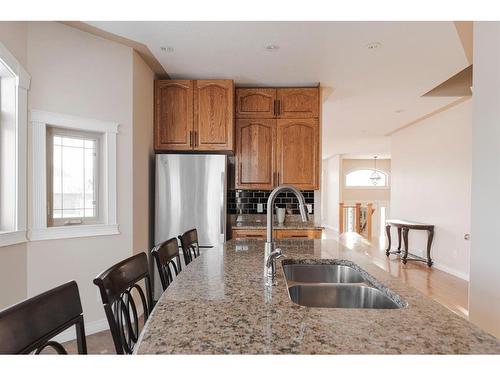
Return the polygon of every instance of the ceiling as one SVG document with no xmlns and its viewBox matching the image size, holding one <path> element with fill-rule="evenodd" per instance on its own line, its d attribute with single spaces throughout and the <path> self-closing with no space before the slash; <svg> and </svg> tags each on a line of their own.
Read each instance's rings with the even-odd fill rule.
<svg viewBox="0 0 500 375">
<path fill-rule="evenodd" d="M 101 21 L 88 23 L 98 28 L 145 44 L 173 79 L 221 78 L 234 79 L 238 85 L 322 85 L 322 154 L 324 158 L 337 154 L 390 154 L 390 137 L 384 135 L 453 101 L 455 97 L 420 97 L 427 92 L 469 65 L 453 22 L 175 22 Z M 276 44 L 280 48 L 271 52 L 265 48 L 269 44 Z M 374 42 L 380 43 L 380 48 L 368 49 L 367 45 Z M 173 52 L 162 51 L 161 47 L 172 47 Z"/>
</svg>

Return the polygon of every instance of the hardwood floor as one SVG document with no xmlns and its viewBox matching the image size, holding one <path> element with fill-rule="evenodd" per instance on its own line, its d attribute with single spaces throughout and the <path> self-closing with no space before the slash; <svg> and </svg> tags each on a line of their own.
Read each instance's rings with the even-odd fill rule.
<svg viewBox="0 0 500 375">
<path fill-rule="evenodd" d="M 323 233 L 325 238 L 333 238 L 351 250 L 364 253 L 375 264 L 424 294 L 440 303 L 464 318 L 468 318 L 468 282 L 445 272 L 439 270 L 434 267 L 428 268 L 424 263 L 418 262 L 408 262 L 405 266 L 396 255 L 385 256 L 386 241 L 384 237 L 378 238 L 374 238 L 371 242 L 360 236 L 356 233 L 344 233 L 340 236 L 327 230 Z"/>
<path fill-rule="evenodd" d="M 410 262 L 405 265 L 401 263 L 400 259 L 394 255 L 387 257 L 385 253 L 385 238 L 377 238 L 370 242 L 355 233 L 345 233 L 339 236 L 333 232 L 325 230 L 323 234 L 324 238 L 333 238 L 349 249 L 365 254 L 375 264 L 424 294 L 440 303 L 464 318 L 468 319 L 468 282 L 435 268 L 428 268 L 425 264 L 418 262 Z M 115 352 L 110 332 L 105 331 L 87 336 L 88 354 L 114 354 Z M 71 341 L 63 344 L 69 353 L 76 353 L 76 341 Z"/>
</svg>

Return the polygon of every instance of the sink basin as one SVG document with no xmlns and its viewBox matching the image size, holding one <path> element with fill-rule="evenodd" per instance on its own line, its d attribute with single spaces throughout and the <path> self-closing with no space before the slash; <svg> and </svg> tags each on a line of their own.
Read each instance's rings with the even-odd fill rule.
<svg viewBox="0 0 500 375">
<path fill-rule="evenodd" d="M 362 275 L 355 269 L 344 265 L 326 264 L 303 264 L 293 263 L 283 265 L 284 274 L 288 282 L 305 283 L 360 283 L 364 282 Z"/>
<path fill-rule="evenodd" d="M 290 298 L 295 303 L 302 306 L 313 307 L 338 308 L 356 308 L 379 309 L 396 309 L 401 308 L 395 302 L 379 290 L 365 285 L 330 284 L 312 285 L 303 284 L 293 286 L 288 289 Z"/>
</svg>

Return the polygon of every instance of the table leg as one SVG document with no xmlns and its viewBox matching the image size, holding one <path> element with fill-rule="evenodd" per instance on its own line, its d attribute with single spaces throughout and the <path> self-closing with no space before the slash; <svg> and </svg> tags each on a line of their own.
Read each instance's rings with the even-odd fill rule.
<svg viewBox="0 0 500 375">
<path fill-rule="evenodd" d="M 433 239 L 434 234 L 434 230 L 432 229 L 431 229 L 426 232 L 428 232 L 427 249 L 427 263 L 428 267 L 431 267 L 433 263 L 431 259 L 431 247 Z"/>
<path fill-rule="evenodd" d="M 397 228 L 398 234 L 398 249 L 397 247 L 398 253 L 401 253 L 401 242 L 402 244 L 401 238 L 402 240 L 401 234 L 402 228 L 400 227 Z"/>
<path fill-rule="evenodd" d="M 402 263 L 405 264 L 407 263 L 408 251 L 409 248 L 408 243 L 408 236 L 409 228 L 405 227 L 404 227 L 402 231 L 403 231 L 404 249 L 404 254 L 402 258 Z"/>
<path fill-rule="evenodd" d="M 387 224 L 385 228 L 386 228 L 386 232 L 388 240 L 388 246 L 386 250 L 386 254 L 388 257 L 390 252 L 391 246 L 391 233 L 390 228 L 391 230 L 391 225 Z"/>
</svg>

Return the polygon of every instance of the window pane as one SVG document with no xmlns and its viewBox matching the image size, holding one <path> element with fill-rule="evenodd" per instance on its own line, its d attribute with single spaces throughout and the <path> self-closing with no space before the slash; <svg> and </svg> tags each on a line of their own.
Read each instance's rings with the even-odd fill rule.
<svg viewBox="0 0 500 375">
<path fill-rule="evenodd" d="M 53 136 L 53 153 L 52 158 L 53 164 L 52 179 L 53 209 L 52 214 L 54 219 L 75 218 L 92 218 L 97 216 L 97 210 L 96 203 L 97 199 L 96 192 L 96 165 L 97 139 L 86 138 L 85 134 L 80 135 L 63 135 L 59 134 Z"/>
<path fill-rule="evenodd" d="M 83 211 L 81 210 L 83 207 L 84 182 L 83 163 L 83 148 L 63 147 L 62 159 L 63 171 L 62 185 L 63 195 L 63 208 L 64 210 L 63 217 L 83 217 Z M 65 144 L 65 138 L 63 138 L 63 144 Z M 68 209 L 75 209 L 73 210 L 66 210 Z"/>
<path fill-rule="evenodd" d="M 85 179 L 85 197 L 84 208 L 89 208 L 93 209 L 96 198 L 94 192 L 95 194 L 94 187 L 94 172 L 95 148 L 89 149 L 84 149 L 85 159 L 85 167 L 84 171 Z M 94 216 L 93 213 L 89 216 Z M 85 216 L 88 216 L 86 212 Z"/>
<path fill-rule="evenodd" d="M 62 142 L 63 146 L 74 147 L 83 148 L 84 146 L 84 140 L 80 138 L 64 137 L 62 137 Z"/>
<path fill-rule="evenodd" d="M 61 184 L 62 180 L 62 160 L 61 156 L 62 148 L 61 146 L 55 144 L 55 138 L 59 139 L 59 144 L 61 143 L 61 137 L 54 137 L 53 158 L 53 209 L 62 209 L 62 188 Z"/>
<path fill-rule="evenodd" d="M 376 184 L 375 182 L 370 178 L 375 171 L 372 169 L 365 169 L 363 170 L 359 170 L 351 172 L 346 175 L 346 186 L 370 187 L 377 186 L 387 186 L 387 179 L 385 173 L 381 172 L 382 171 L 377 171 L 380 178 Z"/>
</svg>

